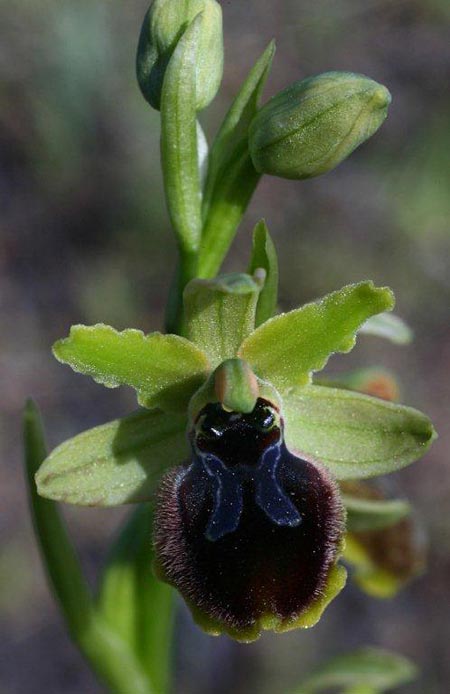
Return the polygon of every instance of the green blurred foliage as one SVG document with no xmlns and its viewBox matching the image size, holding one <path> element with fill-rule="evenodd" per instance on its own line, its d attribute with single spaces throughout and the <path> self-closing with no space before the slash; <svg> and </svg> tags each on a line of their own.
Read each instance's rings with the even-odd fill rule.
<svg viewBox="0 0 450 694">
<path fill-rule="evenodd" d="M 450 63 L 447 23 L 450 17 L 449 0 L 249 0 L 245 3 L 223 1 L 226 57 L 223 93 L 201 117 L 209 139 L 252 63 L 274 35 L 279 46 L 264 100 L 293 81 L 329 69 L 359 71 L 386 85 L 394 95 L 389 118 L 374 138 L 331 174 L 303 183 L 264 178 L 238 236 L 226 269 L 241 271 L 247 266 L 253 225 L 264 215 L 280 259 L 280 307 L 286 310 L 351 282 L 366 279 L 392 286 L 397 296 L 396 314 L 408 320 L 417 338 L 411 346 L 400 347 L 364 335 L 350 357 L 332 359 L 330 371 L 381 364 L 399 375 L 405 400 L 430 414 L 441 436 L 426 461 L 398 475 L 398 492 L 411 498 L 425 522 L 430 544 L 428 573 L 388 604 L 372 603 L 349 588 L 314 631 L 266 639 L 249 648 L 201 636 L 181 614 L 177 692 L 197 694 L 253 691 L 263 694 L 290 690 L 312 666 L 336 653 L 369 641 L 409 656 L 422 667 L 423 678 L 403 691 L 412 694 L 442 694 L 450 678 L 447 648 L 450 621 L 444 607 L 450 576 L 450 524 L 443 510 L 450 501 L 449 443 L 445 436 L 450 400 L 445 381 L 450 367 L 450 284 L 448 78 Z M 52 444 L 132 409 L 134 399 L 128 392 L 108 392 L 58 365 L 50 356 L 50 345 L 74 323 L 110 322 L 117 330 L 133 326 L 147 331 L 160 328 L 174 261 L 174 248 L 163 198 L 159 158 L 159 116 L 146 105 L 134 80 L 134 62 L 138 33 L 146 7 L 144 0 L 120 3 L 109 0 L 0 0 L 0 311 L 3 328 L 0 338 L 0 379 L 2 386 L 0 433 L 0 541 L 2 545 L 0 631 L 2 639 L 0 690 L 15 694 L 73 694 L 99 691 L 63 634 L 40 572 L 26 511 L 17 432 L 18 413 L 27 394 L 35 395 L 45 414 Z M 70 511 L 70 519 L 88 571 L 95 573 L 118 518 L 111 511 Z"/>
</svg>

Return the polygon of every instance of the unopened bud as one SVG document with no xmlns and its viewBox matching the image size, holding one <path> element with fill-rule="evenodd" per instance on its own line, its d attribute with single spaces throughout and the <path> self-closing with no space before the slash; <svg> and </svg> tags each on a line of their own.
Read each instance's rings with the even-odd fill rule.
<svg viewBox="0 0 450 694">
<path fill-rule="evenodd" d="M 136 64 L 137 76 L 140 88 L 145 98 L 153 108 L 159 110 L 163 82 L 166 68 L 180 38 L 188 26 L 199 13 L 203 13 L 202 27 L 196 59 L 196 99 L 198 111 L 205 108 L 216 95 L 222 78 L 223 70 L 223 50 L 222 13 L 220 5 L 214 0 L 154 0 L 144 18 L 138 46 Z"/>
<path fill-rule="evenodd" d="M 391 99 L 389 91 L 383 86 L 364 76 L 345 72 L 329 72 L 297 82 L 274 97 L 257 113 L 250 126 L 249 143 L 253 164 L 258 172 L 290 179 L 304 179 L 320 175 L 333 169 L 357 147 L 377 131 L 387 116 L 387 110 Z"/>
</svg>

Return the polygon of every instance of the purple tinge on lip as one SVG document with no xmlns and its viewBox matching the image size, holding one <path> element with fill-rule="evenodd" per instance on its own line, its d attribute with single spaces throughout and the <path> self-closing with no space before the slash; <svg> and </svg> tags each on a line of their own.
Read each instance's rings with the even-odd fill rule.
<svg viewBox="0 0 450 694">
<path fill-rule="evenodd" d="M 161 486 L 156 517 L 155 541 L 159 570 L 167 581 L 176 587 L 190 604 L 226 630 L 239 632 L 249 629 L 261 619 L 272 615 L 279 623 L 286 623 L 299 617 L 323 592 L 331 566 L 336 562 L 343 529 L 343 510 L 335 483 L 322 468 L 299 458 L 286 449 L 282 434 L 283 424 L 278 420 L 267 428 L 270 404 L 260 399 L 253 412 L 247 415 L 226 412 L 218 405 L 208 405 L 202 412 L 204 427 L 192 434 L 193 457 L 186 466 L 176 468 L 166 475 Z"/>
</svg>

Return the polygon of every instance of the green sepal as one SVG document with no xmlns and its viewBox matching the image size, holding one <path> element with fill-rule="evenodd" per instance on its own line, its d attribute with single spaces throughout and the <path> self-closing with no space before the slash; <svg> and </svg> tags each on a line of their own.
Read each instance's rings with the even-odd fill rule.
<svg viewBox="0 0 450 694">
<path fill-rule="evenodd" d="M 262 93 L 272 62 L 275 51 L 275 44 L 271 42 L 250 72 L 228 112 L 211 148 L 203 205 L 203 214 L 204 224 L 199 265 L 199 275 L 206 278 L 212 277 L 218 272 L 235 234 L 238 226 L 261 177 L 255 170 L 249 154 L 247 134 L 250 123 L 257 111 Z"/>
<path fill-rule="evenodd" d="M 206 378 L 209 368 L 208 359 L 201 350 L 184 338 L 174 335 L 164 335 L 160 333 L 152 333 L 146 336 L 142 331 L 131 329 L 119 332 L 103 323 L 92 326 L 75 325 L 71 328 L 69 337 L 56 342 L 53 348 L 53 353 L 58 360 L 71 366 L 74 371 L 91 376 L 96 382 L 111 388 L 121 385 L 131 386 L 137 391 L 139 404 L 150 408 L 159 407 L 168 411 L 184 411 L 191 396 Z"/>
<path fill-rule="evenodd" d="M 278 262 L 276 250 L 264 220 L 261 220 L 256 226 L 253 232 L 253 245 L 252 254 L 248 270 L 249 274 L 254 274 L 258 268 L 262 268 L 266 271 L 264 285 L 259 296 L 257 308 L 255 325 L 257 327 L 272 317 L 276 312 L 278 296 L 278 283 L 279 277 Z"/>
<path fill-rule="evenodd" d="M 182 463 L 189 453 L 186 435 L 186 415 L 166 414 L 158 410 L 148 411 L 139 411 L 131 415 L 88 430 L 61 444 L 46 458 L 36 475 L 37 490 L 41 496 L 55 500 L 85 506 L 108 506 L 145 501 L 152 499 L 162 474 L 170 467 Z"/>
<path fill-rule="evenodd" d="M 224 634 L 239 642 L 250 643 L 258 639 L 263 631 L 273 631 L 277 633 L 282 633 L 296 629 L 306 629 L 316 625 L 327 607 L 341 591 L 345 585 L 347 576 L 346 568 L 338 564 L 331 566 L 327 582 L 323 589 L 322 593 L 305 611 L 296 618 L 287 622 L 282 621 L 277 615 L 268 614 L 259 619 L 250 629 L 237 630 L 226 627 L 223 623 L 215 620 L 191 603 L 187 602 L 195 621 L 203 631 L 213 636 Z"/>
<path fill-rule="evenodd" d="M 344 493 L 341 497 L 347 512 L 347 520 L 346 524 L 348 531 L 366 531 L 382 529 L 393 525 L 403 518 L 407 517 L 411 512 L 411 506 L 407 501 L 398 499 L 392 500 L 366 499 Z"/>
<path fill-rule="evenodd" d="M 359 330 L 360 333 L 385 338 L 398 345 L 406 345 L 412 342 L 414 336 L 411 329 L 401 318 L 394 314 L 390 313 L 382 313 L 368 319 Z"/>
<path fill-rule="evenodd" d="M 201 212 L 201 177 L 198 157 L 196 91 L 196 63 L 203 18 L 200 12 L 189 26 L 179 41 L 168 65 L 164 80 L 161 101 L 161 158 L 167 203 L 171 220 L 182 254 L 193 256 L 198 252 L 200 242 L 202 225 Z"/>
<path fill-rule="evenodd" d="M 436 436 L 434 429 L 428 417 L 415 409 L 346 390 L 311 385 L 292 389 L 283 395 L 283 410 L 285 418 L 285 435 L 288 448 L 308 460 L 320 462 L 327 466 L 337 479 L 358 479 L 371 477 L 396 471 L 412 463 L 424 454 Z"/>
<path fill-rule="evenodd" d="M 372 315 L 392 308 L 394 304 L 393 293 L 387 288 L 376 288 L 371 281 L 349 285 L 318 300 L 288 313 L 278 315 L 263 324 L 245 340 L 238 354 L 249 363 L 257 375 L 272 382 L 278 390 L 283 391 L 294 385 L 302 385 L 311 382 L 311 372 L 322 370 L 329 358 L 335 352 L 349 352 L 355 344 L 356 334 L 361 325 Z"/>
<path fill-rule="evenodd" d="M 206 216 L 216 182 L 225 171 L 236 150 L 242 143 L 247 141 L 248 128 L 253 118 L 257 112 L 262 93 L 275 53 L 275 42 L 271 41 L 250 72 L 233 102 L 215 138 L 210 152 L 208 173 L 203 204 L 204 216 Z"/>
<path fill-rule="evenodd" d="M 212 368 L 214 368 L 227 359 L 236 357 L 240 344 L 254 329 L 257 303 L 263 280 L 258 276 L 253 277 L 237 273 L 220 276 L 214 280 L 193 280 L 187 286 L 184 293 L 186 336 L 207 354 Z"/>
<path fill-rule="evenodd" d="M 97 610 L 111 629 L 120 636 L 136 656 L 153 685 L 155 693 L 167 692 L 169 688 L 171 657 L 171 645 L 174 617 L 174 591 L 170 586 L 157 580 L 151 569 L 154 556 L 152 541 L 153 518 L 154 514 L 151 504 L 141 504 L 133 512 L 113 545 L 102 573 L 96 603 Z"/>
<path fill-rule="evenodd" d="M 418 673 L 416 667 L 410 660 L 389 651 L 371 647 L 365 647 L 353 652 L 336 657 L 326 663 L 322 663 L 315 674 L 310 677 L 296 690 L 294 694 L 314 694 L 334 688 L 344 687 L 348 688 L 363 687 L 370 687 L 378 694 L 410 682 L 416 678 Z"/>
<path fill-rule="evenodd" d="M 38 411 L 33 402 L 29 401 L 24 411 L 24 441 L 26 474 L 33 524 L 50 585 L 63 613 L 70 635 L 99 677 L 117 694 L 128 694 L 131 690 L 135 694 L 155 694 L 155 691 L 134 655 L 123 641 L 105 622 L 97 612 L 87 583 L 82 573 L 79 561 L 68 534 L 63 520 L 54 502 L 41 498 L 36 491 L 34 476 L 46 455 L 46 450 L 43 431 Z"/>
</svg>

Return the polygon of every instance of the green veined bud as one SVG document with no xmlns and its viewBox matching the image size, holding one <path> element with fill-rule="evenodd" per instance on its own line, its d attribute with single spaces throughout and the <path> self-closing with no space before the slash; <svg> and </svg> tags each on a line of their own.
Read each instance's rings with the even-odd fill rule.
<svg viewBox="0 0 450 694">
<path fill-rule="evenodd" d="M 274 97 L 257 113 L 250 126 L 249 143 L 253 163 L 258 172 L 290 179 L 303 179 L 313 177 L 330 171 L 342 161 L 358 146 L 376 132 L 386 118 L 388 106 L 391 100 L 389 92 L 385 87 L 364 76 L 345 72 L 329 72 L 294 83 Z"/>
<path fill-rule="evenodd" d="M 198 111 L 205 108 L 216 95 L 222 78 L 223 70 L 223 48 L 222 13 L 220 5 L 214 0 L 154 0 L 144 18 L 137 51 L 136 68 L 138 82 L 144 97 L 152 107 L 159 110 L 163 82 L 166 69 L 172 54 L 182 34 L 197 15 L 203 13 L 202 29 L 196 64 L 197 79 L 196 83 Z"/>
</svg>

